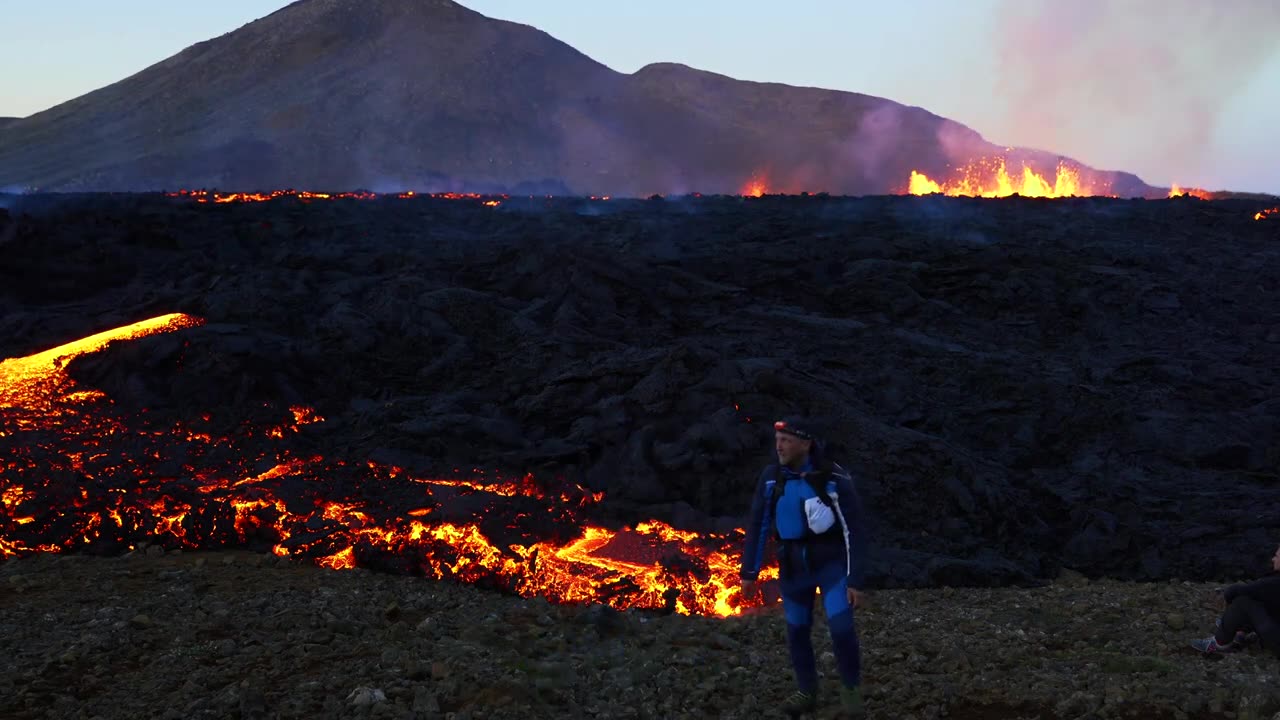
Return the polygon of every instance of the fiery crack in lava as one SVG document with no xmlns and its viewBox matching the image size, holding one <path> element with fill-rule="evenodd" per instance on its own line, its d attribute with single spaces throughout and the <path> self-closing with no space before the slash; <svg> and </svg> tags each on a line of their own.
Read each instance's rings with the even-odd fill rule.
<svg viewBox="0 0 1280 720">
<path fill-rule="evenodd" d="M 223 193 L 206 190 L 183 190 L 165 193 L 165 197 L 187 199 L 203 204 L 222 204 L 267 202 L 283 198 L 292 198 L 304 202 L 323 200 L 373 200 L 383 197 L 391 197 L 401 199 L 414 199 L 418 198 L 433 199 L 478 201 L 480 205 L 487 207 L 498 207 L 506 200 L 511 199 L 509 195 L 486 195 L 475 193 L 419 193 L 412 191 L 381 195 L 377 193 L 360 191 L 331 193 L 293 190 L 289 189 L 266 192 L 235 192 Z M 611 196 L 591 196 L 590 201 L 609 201 Z"/>
<path fill-rule="evenodd" d="M 1006 197 L 1016 194 L 1026 197 L 1048 198 L 1094 196 L 1111 196 L 1111 189 L 1083 182 L 1078 169 L 1060 163 L 1053 178 L 1046 178 L 1024 164 L 1019 171 L 1010 172 L 1004 157 L 980 159 L 955 170 L 952 180 L 936 181 L 924 174 L 913 170 L 908 180 L 907 193 L 914 195 L 941 194 L 952 196 L 982 197 L 987 198 Z"/>
<path fill-rule="evenodd" d="M 1254 216 L 1254 221 L 1260 221 L 1274 215 L 1280 215 L 1280 207 L 1273 207 L 1257 212 Z"/>
<path fill-rule="evenodd" d="M 265 192 L 238 192 L 222 193 L 205 190 L 183 190 L 164 194 L 168 197 L 190 199 L 200 203 L 224 204 L 239 203 L 266 202 L 282 198 L 294 198 L 304 202 L 316 200 L 338 200 L 342 199 L 371 200 L 381 197 L 378 193 L 360 191 L 331 193 L 294 190 L 290 189 Z M 498 207 L 509 195 L 493 196 L 472 193 L 442 193 L 420 194 L 413 191 L 407 191 L 390 195 L 400 199 L 423 198 L 457 200 L 475 200 L 488 207 Z"/>
<path fill-rule="evenodd" d="M 229 434 L 207 412 L 190 421 L 162 421 L 152 412 L 127 413 L 102 391 L 79 388 L 67 370 L 70 360 L 103 349 L 109 343 L 202 325 L 198 318 L 174 313 L 84 338 L 37 354 L 0 364 L 0 559 L 44 552 L 119 553 L 145 542 L 174 550 L 248 546 L 338 569 L 360 566 L 468 582 L 526 596 L 542 596 L 557 602 L 602 602 L 617 608 L 671 609 L 684 614 L 735 615 L 763 601 L 742 598 L 736 581 L 742 532 L 703 536 L 651 520 L 619 531 L 589 525 L 584 513 L 604 497 L 567 482 L 555 489 L 530 475 L 514 480 L 498 478 L 419 478 L 396 467 L 369 462 L 350 463 L 289 450 L 304 425 L 325 422 L 312 408 L 292 407 L 266 425 L 243 422 Z M 763 572 L 763 579 L 777 579 L 776 565 Z"/>
</svg>

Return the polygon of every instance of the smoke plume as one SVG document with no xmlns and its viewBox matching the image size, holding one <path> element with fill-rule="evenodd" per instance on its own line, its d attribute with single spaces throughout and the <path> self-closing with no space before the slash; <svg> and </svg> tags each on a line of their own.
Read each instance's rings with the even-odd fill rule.
<svg viewBox="0 0 1280 720">
<path fill-rule="evenodd" d="M 1251 0 L 1222 0 L 1210 3 L 1199 0 L 1079 0 L 1067 4 L 1058 0 L 998 0 L 998 94 L 1008 102 L 1008 128 L 1044 148 L 1064 152 L 1095 165 L 1157 173 L 1193 173 L 1205 163 L 1222 108 L 1276 52 L 1280 52 L 1280 2 Z"/>
</svg>

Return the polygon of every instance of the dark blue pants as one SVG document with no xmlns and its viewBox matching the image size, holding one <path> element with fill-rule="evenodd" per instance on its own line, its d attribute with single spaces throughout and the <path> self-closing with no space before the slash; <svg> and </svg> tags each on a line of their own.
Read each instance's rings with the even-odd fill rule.
<svg viewBox="0 0 1280 720">
<path fill-rule="evenodd" d="M 787 642 L 799 690 L 815 694 L 818 686 L 816 663 L 811 636 L 815 595 L 820 590 L 838 668 L 843 684 L 848 687 L 858 686 L 861 681 L 860 647 L 855 625 L 853 609 L 848 600 L 846 589 L 847 575 L 843 558 L 823 562 L 816 567 L 809 567 L 806 558 L 794 558 L 789 569 L 781 574 L 780 583 L 786 621 Z"/>
</svg>

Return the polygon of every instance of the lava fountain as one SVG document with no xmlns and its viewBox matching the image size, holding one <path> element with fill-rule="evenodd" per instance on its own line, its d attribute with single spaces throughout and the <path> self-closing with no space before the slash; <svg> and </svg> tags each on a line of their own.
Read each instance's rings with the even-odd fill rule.
<svg viewBox="0 0 1280 720">
<path fill-rule="evenodd" d="M 244 546 L 337 569 L 359 566 L 472 583 L 524 596 L 540 596 L 556 602 L 599 602 L 618 608 L 639 608 L 722 616 L 737 615 L 762 600 L 742 598 L 737 581 L 742 533 L 698 534 L 653 521 L 615 529 L 590 524 L 589 513 L 604 497 L 569 483 L 545 483 L 529 475 L 512 479 L 484 477 L 483 471 L 456 478 L 421 478 L 395 466 L 338 460 L 295 450 L 299 437 L 325 420 L 310 407 L 264 408 L 274 422 L 242 421 L 232 434 L 215 430 L 227 426 L 206 412 L 180 422 L 157 420 L 158 413 L 128 412 L 102 391 L 80 387 L 69 372 L 70 362 L 115 343 L 198 328 L 202 319 L 174 313 L 104 332 L 26 357 L 0 362 L 0 559 L 44 552 L 120 553 L 144 543 L 185 551 Z M 765 569 L 762 579 L 777 579 L 776 566 Z"/>
<path fill-rule="evenodd" d="M 951 196 L 983 197 L 987 198 L 1006 197 L 1016 194 L 1026 197 L 1049 198 L 1080 196 L 1110 196 L 1110 189 L 1082 181 L 1079 169 L 1060 163 L 1053 178 L 1047 178 L 1023 164 L 1020 171 L 1010 171 L 1005 159 L 1001 157 L 978 160 L 956 170 L 951 179 L 939 181 L 932 179 L 923 173 L 913 170 L 908 178 L 906 193 L 914 195 L 941 194 Z"/>
<path fill-rule="evenodd" d="M 751 177 L 742 187 L 739 194 L 744 197 L 752 197 L 759 198 L 764 196 L 768 191 L 768 186 L 766 180 L 758 174 Z"/>
</svg>

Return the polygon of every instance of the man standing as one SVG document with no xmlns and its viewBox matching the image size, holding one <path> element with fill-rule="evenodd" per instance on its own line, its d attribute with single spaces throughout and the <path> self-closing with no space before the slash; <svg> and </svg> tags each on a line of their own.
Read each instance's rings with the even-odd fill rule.
<svg viewBox="0 0 1280 720">
<path fill-rule="evenodd" d="M 850 474 L 825 458 L 814 425 L 798 417 L 775 422 L 775 445 L 778 463 L 767 466 L 757 482 L 742 558 L 741 576 L 744 594 L 754 591 L 769 533 L 776 539 L 788 646 L 798 689 L 784 704 L 784 711 L 794 718 L 817 707 L 818 680 L 811 633 L 815 592 L 821 593 L 842 685 L 841 700 L 848 717 L 864 717 L 861 689 L 861 658 L 853 611 L 862 601 L 866 538 L 860 503 Z"/>
</svg>

